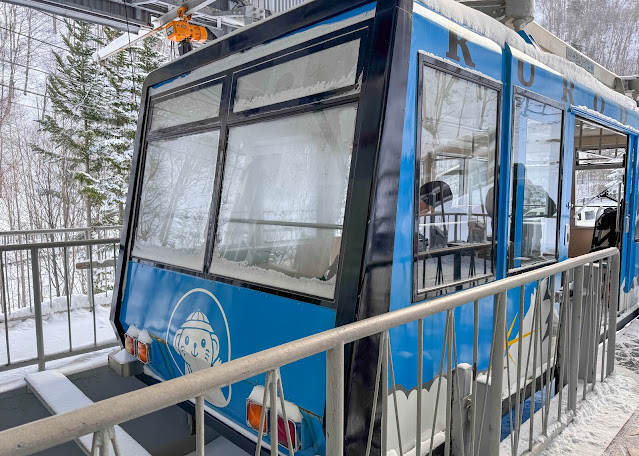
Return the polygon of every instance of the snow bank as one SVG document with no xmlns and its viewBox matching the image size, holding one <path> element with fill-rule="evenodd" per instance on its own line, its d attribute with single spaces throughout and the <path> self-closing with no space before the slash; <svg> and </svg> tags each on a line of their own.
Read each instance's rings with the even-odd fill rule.
<svg viewBox="0 0 639 456">
<path fill-rule="evenodd" d="M 61 297 L 45 298 L 42 302 L 42 312 L 43 316 L 49 315 L 54 313 L 67 312 L 67 296 L 59 296 Z M 72 310 L 77 309 L 90 309 L 89 296 L 81 294 L 75 294 L 71 296 L 69 308 Z M 8 315 L 8 321 L 17 320 L 21 320 L 34 317 L 33 306 L 12 310 Z M 110 306 L 112 301 L 112 291 L 108 291 L 94 295 L 94 302 L 96 306 Z M 4 321 L 4 314 L 0 312 L 0 321 Z"/>
</svg>

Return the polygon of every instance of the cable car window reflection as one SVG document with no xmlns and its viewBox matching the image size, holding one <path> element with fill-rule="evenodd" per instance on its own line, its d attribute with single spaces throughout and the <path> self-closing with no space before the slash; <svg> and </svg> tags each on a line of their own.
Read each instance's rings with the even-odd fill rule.
<svg viewBox="0 0 639 456">
<path fill-rule="evenodd" d="M 211 85 L 206 83 L 203 88 L 192 87 L 168 96 L 162 98 L 154 102 L 152 110 L 151 127 L 152 131 L 203 120 L 217 118 L 219 114 L 221 100 L 222 84 Z"/>
<path fill-rule="evenodd" d="M 452 285 L 455 290 L 488 278 L 493 274 L 493 200 L 495 180 L 496 132 L 498 117 L 498 91 L 424 65 L 421 107 L 421 139 L 419 161 L 419 191 L 417 209 L 417 232 L 415 259 L 416 292 L 442 294 Z"/>
<path fill-rule="evenodd" d="M 561 142 L 563 114 L 561 110 L 528 98 L 517 95 L 515 99 L 511 177 L 511 210 L 509 220 L 510 235 L 509 252 L 509 269 L 518 268 L 557 259 L 557 240 L 558 226 L 557 201 L 559 201 Z"/>
<path fill-rule="evenodd" d="M 229 128 L 229 133 L 222 193 L 211 273 L 330 299 L 334 296 L 336 266 L 340 248 L 357 109 L 355 104 L 290 117 Z"/>
<path fill-rule="evenodd" d="M 236 95 L 233 111 L 238 112 L 317 94 L 328 91 L 353 86 L 356 82 L 360 40 L 358 39 L 323 50 L 239 77 L 237 81 Z"/>
<path fill-rule="evenodd" d="M 150 142 L 147 147 L 143 182 L 133 255 L 139 257 L 196 270 L 202 270 L 204 262 L 206 239 L 216 166 L 219 137 L 219 131 L 210 131 L 205 133 L 186 136 L 175 139 Z"/>
</svg>

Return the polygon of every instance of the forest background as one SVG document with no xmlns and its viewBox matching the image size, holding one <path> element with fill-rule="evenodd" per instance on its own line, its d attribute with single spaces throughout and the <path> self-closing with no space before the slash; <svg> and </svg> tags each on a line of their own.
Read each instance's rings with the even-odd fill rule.
<svg viewBox="0 0 639 456">
<path fill-rule="evenodd" d="M 1 3 L 0 8 L 0 230 L 24 230 L 121 224 L 127 188 L 142 84 L 148 73 L 173 57 L 175 52 L 164 38 L 156 36 L 100 65 L 93 63 L 92 53 L 122 33 L 100 26 L 66 20 L 27 8 Z M 536 21 L 567 42 L 619 75 L 639 74 L 639 0 L 538 0 Z"/>
</svg>

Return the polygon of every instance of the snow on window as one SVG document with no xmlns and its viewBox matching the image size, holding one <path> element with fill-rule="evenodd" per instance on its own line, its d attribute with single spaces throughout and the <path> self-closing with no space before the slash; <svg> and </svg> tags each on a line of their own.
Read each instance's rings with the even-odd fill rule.
<svg viewBox="0 0 639 456">
<path fill-rule="evenodd" d="M 509 268 L 518 268 L 557 259 L 558 214 L 562 128 L 562 111 L 546 104 L 518 95 L 515 98 L 515 107 L 513 119 L 513 139 L 511 175 L 511 211 L 509 219 L 510 238 L 509 253 Z"/>
<path fill-rule="evenodd" d="M 142 192 L 133 255 L 139 257 L 196 270 L 202 270 L 205 251 L 206 237 L 216 166 L 219 136 L 219 131 L 210 131 L 174 139 L 151 142 L 147 148 Z"/>
<path fill-rule="evenodd" d="M 372 2 L 359 8 L 362 12 L 339 20 L 330 19 L 320 24 L 288 34 L 283 37 L 251 48 L 242 52 L 233 54 L 200 67 L 171 80 L 159 84 L 150 88 L 149 93 L 153 95 L 158 95 L 169 91 L 180 85 L 190 83 L 212 75 L 221 73 L 257 60 L 269 55 L 273 55 L 286 49 L 317 38 L 323 36 L 335 36 L 341 30 L 353 25 L 372 19 L 376 15 L 375 3 Z M 218 39 L 208 43 L 195 52 L 201 52 L 205 47 L 213 46 L 222 41 L 227 40 L 237 34 L 245 32 L 248 28 L 260 26 L 275 16 L 266 19 L 238 29 Z M 177 59 L 189 58 L 193 54 L 188 54 Z"/>
<path fill-rule="evenodd" d="M 360 40 L 358 39 L 273 66 L 238 78 L 234 108 L 234 112 L 239 112 L 272 104 L 321 93 L 328 91 L 351 86 L 355 84 L 357 75 L 357 68 Z"/>
<path fill-rule="evenodd" d="M 498 114 L 498 91 L 425 65 L 423 71 L 420 159 L 417 174 L 419 181 L 419 201 L 416 215 L 418 226 L 415 262 L 417 289 L 421 292 L 492 275 L 493 200 L 495 179 L 496 133 Z"/>
<path fill-rule="evenodd" d="M 151 130 L 157 130 L 184 124 L 218 117 L 220 108 L 222 84 L 216 84 L 198 88 L 189 88 L 179 92 L 162 98 L 154 103 L 152 110 Z"/>
<path fill-rule="evenodd" d="M 356 104 L 338 107 L 275 120 L 230 128 L 214 255 L 211 273 L 331 299 L 334 294 L 335 276 L 341 241 L 356 116 Z"/>
</svg>

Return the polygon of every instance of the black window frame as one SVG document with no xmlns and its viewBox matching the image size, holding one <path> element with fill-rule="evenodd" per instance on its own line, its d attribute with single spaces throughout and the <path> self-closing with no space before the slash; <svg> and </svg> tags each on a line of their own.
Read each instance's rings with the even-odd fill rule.
<svg viewBox="0 0 639 456">
<path fill-rule="evenodd" d="M 506 276 L 512 276 L 543 267 L 559 262 L 559 246 L 561 238 L 560 233 L 563 210 L 561 202 L 563 197 L 564 165 L 566 128 L 566 106 L 559 102 L 519 86 L 513 86 L 511 129 L 511 136 L 509 184 L 509 194 L 507 214 L 508 232 L 506 259 Z M 521 96 L 557 109 L 561 111 L 561 122 L 560 133 L 561 131 L 559 157 L 557 206 L 555 247 L 555 258 L 550 260 L 536 263 L 515 268 L 511 266 L 511 254 L 510 243 L 514 236 L 515 224 L 510 225 L 510 218 L 514 215 L 512 202 L 514 193 L 512 174 L 513 160 L 515 144 L 514 137 L 515 113 L 516 96 Z"/>
<path fill-rule="evenodd" d="M 342 235 L 333 300 L 290 290 L 209 273 L 213 255 L 222 191 L 229 128 L 237 126 L 277 119 L 349 104 L 356 104 L 357 110 L 345 209 L 345 215 L 342 232 L 346 232 L 349 221 L 349 207 L 352 203 L 353 173 L 357 160 L 361 123 L 360 101 L 363 93 L 360 84 L 365 78 L 374 17 L 298 44 L 249 62 L 197 80 L 156 95 L 150 94 L 141 132 L 141 164 L 138 171 L 138 179 L 133 199 L 135 206 L 132 212 L 133 216 L 131 243 L 128 260 L 158 268 L 190 275 L 335 309 L 341 278 L 340 272 L 344 259 L 344 245 L 346 236 Z M 220 130 L 214 186 L 207 230 L 204 265 L 200 271 L 133 256 L 133 251 L 139 218 L 140 199 L 144 186 L 144 174 L 146 162 L 147 147 L 150 142 L 167 139 L 172 139 L 213 130 Z M 238 76 L 282 63 L 360 38 L 356 80 L 354 85 L 233 114 L 232 108 Z M 197 90 L 208 85 L 223 83 L 219 117 L 193 122 L 165 129 L 151 130 L 152 109 L 155 103 L 179 96 L 186 90 Z"/>
<path fill-rule="evenodd" d="M 357 90 L 363 73 L 364 65 L 364 52 L 368 27 L 362 27 L 362 23 L 357 25 L 354 29 L 337 36 L 325 35 L 317 39 L 305 42 L 303 46 L 298 46 L 282 51 L 275 56 L 271 55 L 251 62 L 241 69 L 233 72 L 233 83 L 230 98 L 230 103 L 228 115 L 229 122 L 233 122 L 256 115 L 260 115 L 270 111 L 277 111 L 301 106 L 335 97 L 339 97 Z M 355 83 L 351 85 L 281 102 L 244 110 L 238 112 L 234 112 L 237 90 L 238 79 L 246 75 L 277 66 L 284 63 L 353 41 L 360 39 Z"/>
<path fill-rule="evenodd" d="M 491 257 L 489 261 L 491 273 L 438 286 L 420 290 L 418 286 L 418 269 L 416 265 L 419 257 L 428 257 L 428 253 L 419 253 L 419 204 L 422 120 L 424 71 L 425 66 L 490 89 L 497 92 L 497 105 L 495 139 L 495 149 L 493 205 L 493 227 L 498 227 L 500 212 L 498 204 L 501 158 L 501 141 L 503 98 L 503 83 L 489 77 L 453 64 L 431 55 L 420 52 L 418 62 L 419 67 L 417 99 L 416 131 L 414 181 L 414 191 L 413 200 L 414 208 L 412 216 L 414 221 L 413 236 L 413 251 L 411 260 L 412 274 L 413 302 L 418 302 L 452 293 L 494 281 L 496 277 L 497 230 L 493 229 L 491 244 Z M 470 245 L 467 249 L 474 249 Z"/>
<path fill-rule="evenodd" d="M 222 109 L 226 78 L 222 76 L 213 79 L 207 78 L 192 82 L 185 85 L 157 95 L 150 98 L 148 117 L 144 120 L 148 123 L 147 128 L 147 139 L 152 141 L 158 138 L 164 139 L 164 137 L 174 135 L 183 131 L 189 131 L 192 129 L 205 128 L 214 123 L 219 123 L 222 113 Z M 156 130 L 152 130 L 152 124 L 153 114 L 156 104 L 167 101 L 174 98 L 177 98 L 189 93 L 198 91 L 205 88 L 214 86 L 219 84 L 222 85 L 220 105 L 217 116 L 213 118 L 199 120 Z"/>
</svg>

